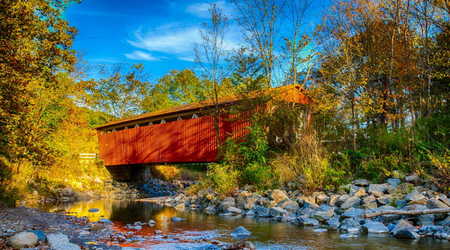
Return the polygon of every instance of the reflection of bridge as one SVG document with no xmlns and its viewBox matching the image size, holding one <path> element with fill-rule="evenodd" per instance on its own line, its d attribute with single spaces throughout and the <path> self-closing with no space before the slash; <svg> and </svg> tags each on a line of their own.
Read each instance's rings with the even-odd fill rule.
<svg viewBox="0 0 450 250">
<path fill-rule="evenodd" d="M 220 140 L 216 139 L 215 121 L 212 114 L 215 105 L 211 100 L 198 103 L 185 105 L 165 110 L 145 114 L 129 119 L 120 120 L 97 127 L 100 147 L 100 157 L 109 169 L 114 166 L 117 170 L 122 166 L 141 164 L 168 163 L 212 162 L 217 160 L 218 148 L 217 141 L 224 141 L 227 137 L 238 138 L 245 135 L 249 124 L 249 112 L 243 112 L 236 114 L 221 114 L 218 124 Z M 310 103 L 310 99 L 303 94 L 303 90 L 297 84 L 273 89 L 280 91 L 275 94 L 286 101 L 304 104 Z M 228 107 L 242 101 L 242 99 L 234 97 L 220 99 L 218 105 L 222 108 Z"/>
</svg>

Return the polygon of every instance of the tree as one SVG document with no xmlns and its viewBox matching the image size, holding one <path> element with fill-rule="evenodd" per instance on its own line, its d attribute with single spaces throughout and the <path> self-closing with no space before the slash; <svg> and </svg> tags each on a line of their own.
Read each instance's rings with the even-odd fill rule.
<svg viewBox="0 0 450 250">
<path fill-rule="evenodd" d="M 96 110 L 110 114 L 117 119 L 121 119 L 142 113 L 143 100 L 149 96 L 150 87 L 150 83 L 146 80 L 146 76 L 144 70 L 143 65 L 137 64 L 139 65 L 134 65 L 127 71 L 125 71 L 122 65 L 116 65 L 109 74 L 106 78 L 95 80 L 86 81 L 86 89 L 90 97 L 89 104 Z"/>
<path fill-rule="evenodd" d="M 206 80 L 202 80 L 197 77 L 193 71 L 187 69 L 180 71 L 172 71 L 160 78 L 156 84 L 152 85 L 148 95 L 144 99 L 142 105 L 143 110 L 149 112 L 172 107 L 184 104 L 188 104 L 205 100 L 209 98 L 211 89 L 211 83 Z"/>
<path fill-rule="evenodd" d="M 52 111 L 51 105 L 63 95 L 68 95 L 60 77 L 66 72 L 70 72 L 75 61 L 74 53 L 70 48 L 76 31 L 62 18 L 65 5 L 70 1 L 56 0 L 34 0 L 26 1 L 4 0 L 0 4 L 0 65 L 0 155 L 7 158 L 11 161 L 17 161 L 25 158 L 41 164 L 48 162 L 53 154 L 49 150 L 47 139 L 53 128 L 46 121 Z M 59 93 L 55 98 L 54 93 Z"/>
</svg>

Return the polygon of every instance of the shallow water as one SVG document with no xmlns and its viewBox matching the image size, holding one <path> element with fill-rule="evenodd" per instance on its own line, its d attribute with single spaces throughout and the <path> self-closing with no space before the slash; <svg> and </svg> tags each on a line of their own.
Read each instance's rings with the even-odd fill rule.
<svg viewBox="0 0 450 250">
<path fill-rule="evenodd" d="M 450 249 L 450 242 L 430 239 L 413 240 L 398 240 L 389 236 L 367 235 L 356 238 L 342 239 L 337 232 L 329 232 L 317 233 L 310 227 L 301 227 L 285 223 L 272 222 L 265 220 L 260 220 L 249 218 L 225 217 L 210 215 L 194 212 L 179 212 L 172 208 L 162 207 L 154 203 L 134 201 L 122 201 L 99 200 L 95 201 L 88 201 L 45 208 L 49 211 L 59 211 L 63 210 L 75 216 L 87 216 L 92 221 L 96 221 L 102 218 L 110 219 L 114 224 L 115 230 L 125 231 L 124 226 L 138 221 L 147 222 L 152 219 L 156 221 L 156 227 L 144 227 L 136 233 L 146 239 L 131 246 L 142 247 L 148 249 L 164 249 L 173 248 L 175 242 L 180 247 L 185 246 L 189 248 L 189 242 L 185 245 L 179 244 L 198 239 L 216 239 L 222 241 L 234 241 L 229 233 L 239 226 L 243 226 L 253 233 L 249 239 L 260 249 L 428 249 Z M 175 216 L 187 219 L 180 222 L 172 222 L 170 218 Z M 92 208 L 98 208 L 99 212 L 88 212 Z M 155 230 L 162 230 L 162 235 L 155 234 Z"/>
</svg>

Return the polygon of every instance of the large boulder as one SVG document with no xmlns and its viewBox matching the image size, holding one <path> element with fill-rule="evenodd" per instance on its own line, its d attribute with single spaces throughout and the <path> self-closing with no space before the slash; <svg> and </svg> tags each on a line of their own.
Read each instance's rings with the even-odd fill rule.
<svg viewBox="0 0 450 250">
<path fill-rule="evenodd" d="M 389 185 L 385 184 L 370 184 L 368 188 L 368 189 L 369 194 L 372 194 L 376 196 L 376 197 L 380 197 L 383 196 L 384 193 L 388 191 Z"/>
<path fill-rule="evenodd" d="M 80 247 L 77 245 L 70 242 L 67 236 L 61 233 L 54 233 L 47 235 L 47 237 L 48 243 L 51 249 L 58 250 L 80 250 Z"/>
<path fill-rule="evenodd" d="M 415 184 L 416 185 L 420 184 L 422 181 L 420 177 L 418 175 L 414 174 L 412 175 L 406 176 L 405 179 L 406 182 Z"/>
<path fill-rule="evenodd" d="M 389 233 L 389 231 L 388 229 L 383 223 L 374 221 L 367 221 L 363 226 L 363 230 L 367 232 L 368 233 Z"/>
<path fill-rule="evenodd" d="M 339 227 L 339 231 L 342 233 L 350 233 L 355 234 L 361 232 L 362 229 L 361 226 L 358 221 L 354 218 L 346 218 L 348 219 L 344 219 Z"/>
<path fill-rule="evenodd" d="M 269 209 L 269 215 L 272 217 L 276 217 L 285 216 L 289 213 L 284 209 L 279 207 L 273 207 Z"/>
<path fill-rule="evenodd" d="M 235 199 L 232 197 L 226 197 L 220 204 L 219 206 L 222 211 L 226 211 L 228 207 L 235 207 L 236 205 Z"/>
<path fill-rule="evenodd" d="M 320 209 L 316 210 L 312 213 L 312 217 L 322 222 L 324 222 L 330 219 L 335 215 L 334 210 L 332 207 L 326 206 L 321 206 Z"/>
<path fill-rule="evenodd" d="M 405 199 L 408 203 L 409 204 L 415 204 L 426 205 L 427 203 L 427 198 L 416 190 L 413 190 L 413 191 L 406 195 L 405 198 Z"/>
<path fill-rule="evenodd" d="M 353 207 L 359 207 L 361 203 L 361 201 L 360 197 L 356 196 L 354 196 L 349 198 L 341 205 L 342 210 L 343 209 L 347 209 Z"/>
<path fill-rule="evenodd" d="M 338 229 L 340 225 L 340 221 L 338 216 L 333 216 L 335 217 L 330 218 L 326 223 L 330 229 L 336 230 Z"/>
<path fill-rule="evenodd" d="M 257 205 L 254 208 L 254 209 L 256 216 L 261 217 L 270 217 L 270 210 L 267 208 L 263 206 Z"/>
<path fill-rule="evenodd" d="M 306 226 L 317 226 L 319 225 L 319 221 L 313 218 L 310 218 L 306 216 L 299 216 L 297 219 L 298 224 Z"/>
<path fill-rule="evenodd" d="M 350 207 L 352 208 L 347 209 L 342 215 L 343 218 L 352 218 L 363 217 L 365 213 L 365 211 L 364 209 L 356 208 Z"/>
<path fill-rule="evenodd" d="M 38 237 L 35 233 L 31 232 L 21 232 L 14 235 L 8 240 L 8 244 L 14 248 L 18 248 L 18 249 L 30 247 L 34 247 L 37 243 L 38 241 Z"/>
<path fill-rule="evenodd" d="M 269 196 L 275 203 L 278 203 L 282 201 L 282 200 L 289 199 L 285 191 L 279 189 L 276 189 L 272 190 Z"/>
<path fill-rule="evenodd" d="M 401 180 L 397 178 L 390 178 L 385 181 L 393 188 L 396 188 L 401 182 Z"/>
<path fill-rule="evenodd" d="M 416 232 L 416 229 L 412 224 L 405 220 L 400 220 L 391 231 L 391 232 L 394 236 L 395 237 L 401 239 L 416 239 L 420 237 Z"/>
<path fill-rule="evenodd" d="M 238 208 L 234 207 L 228 207 L 226 211 L 226 212 L 234 214 L 241 214 L 242 212 L 242 210 Z"/>
<path fill-rule="evenodd" d="M 291 213 L 295 213 L 299 208 L 298 202 L 288 199 L 287 200 L 281 201 L 277 206 L 282 208 Z"/>
<path fill-rule="evenodd" d="M 362 206 L 366 209 L 372 209 L 377 208 L 377 200 L 373 195 L 369 195 L 371 196 L 364 197 L 362 201 Z"/>
<path fill-rule="evenodd" d="M 245 238 L 250 236 L 251 234 L 252 233 L 245 228 L 246 227 L 240 226 L 236 228 L 232 231 L 234 232 L 231 232 L 231 236 L 237 238 Z"/>
</svg>

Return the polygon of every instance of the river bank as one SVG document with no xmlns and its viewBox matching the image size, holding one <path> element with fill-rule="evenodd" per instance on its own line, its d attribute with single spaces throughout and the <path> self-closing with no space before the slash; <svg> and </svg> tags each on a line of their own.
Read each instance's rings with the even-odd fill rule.
<svg viewBox="0 0 450 250">
<path fill-rule="evenodd" d="M 446 194 L 438 192 L 432 183 L 425 183 L 417 176 L 412 175 L 402 180 L 393 178 L 388 179 L 386 183 L 373 184 L 366 180 L 355 180 L 351 184 L 341 187 L 339 191 L 335 193 L 316 192 L 311 195 L 303 195 L 298 191 L 272 190 L 262 193 L 253 192 L 249 189 L 236 191 L 231 196 L 223 197 L 211 190 L 204 190 L 195 195 L 187 195 L 183 193 L 159 202 L 162 204 L 173 207 L 178 210 L 192 210 L 227 217 L 241 217 L 260 218 L 303 226 L 311 227 L 318 233 L 329 231 L 337 231 L 341 238 L 352 238 L 364 235 L 391 235 L 398 239 L 405 239 L 416 240 L 422 238 L 432 238 L 438 240 L 450 241 L 450 200 Z"/>
</svg>

